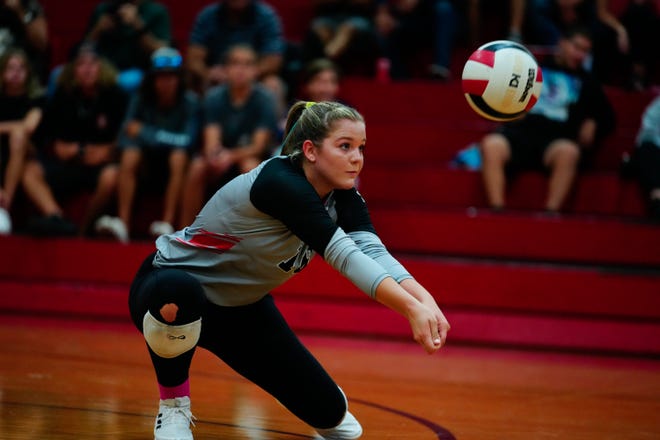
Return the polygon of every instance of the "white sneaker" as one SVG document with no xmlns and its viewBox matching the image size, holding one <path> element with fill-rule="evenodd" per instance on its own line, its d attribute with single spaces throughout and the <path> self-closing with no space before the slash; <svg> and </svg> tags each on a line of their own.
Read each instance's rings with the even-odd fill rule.
<svg viewBox="0 0 660 440">
<path fill-rule="evenodd" d="M 111 235 L 119 241 L 123 243 L 128 243 L 129 237 L 127 228 L 123 221 L 119 218 L 105 215 L 99 218 L 95 223 L 95 229 L 97 233 Z"/>
<path fill-rule="evenodd" d="M 164 221 L 155 221 L 151 223 L 149 229 L 149 233 L 153 236 L 158 236 L 162 235 L 171 234 L 175 231 L 172 225 Z"/>
<path fill-rule="evenodd" d="M 317 439 L 330 440 L 351 440 L 360 438 L 363 432 L 361 425 L 351 413 L 347 411 L 345 416 L 341 423 L 337 427 L 326 429 L 315 429 L 321 437 L 316 437 Z"/>
<path fill-rule="evenodd" d="M 9 235 L 12 229 L 12 225 L 11 218 L 7 210 L 0 207 L 0 235 Z"/>
<path fill-rule="evenodd" d="M 191 412 L 190 405 L 190 399 L 187 397 L 179 397 L 172 399 L 160 400 L 159 411 L 155 422 L 154 431 L 154 436 L 155 440 L 193 440 L 193 436 L 190 427 L 191 423 L 194 427 L 194 417 Z"/>
</svg>

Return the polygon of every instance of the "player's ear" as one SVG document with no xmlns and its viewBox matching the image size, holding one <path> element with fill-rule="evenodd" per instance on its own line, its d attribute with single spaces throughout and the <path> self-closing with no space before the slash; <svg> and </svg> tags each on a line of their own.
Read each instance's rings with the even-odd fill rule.
<svg viewBox="0 0 660 440">
<path fill-rule="evenodd" d="M 311 140 L 305 140 L 303 143 L 302 147 L 302 151 L 305 157 L 312 163 L 316 161 L 316 151 L 315 146 Z"/>
</svg>

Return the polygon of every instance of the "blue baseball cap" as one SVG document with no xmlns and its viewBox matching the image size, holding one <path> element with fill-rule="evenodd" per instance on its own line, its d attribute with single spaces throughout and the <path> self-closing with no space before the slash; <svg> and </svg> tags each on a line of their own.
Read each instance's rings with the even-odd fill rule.
<svg viewBox="0 0 660 440">
<path fill-rule="evenodd" d="M 173 48 L 167 47 L 162 47 L 153 52 L 151 59 L 151 70 L 154 72 L 172 72 L 179 71 L 182 66 L 183 60 L 180 52 Z"/>
</svg>

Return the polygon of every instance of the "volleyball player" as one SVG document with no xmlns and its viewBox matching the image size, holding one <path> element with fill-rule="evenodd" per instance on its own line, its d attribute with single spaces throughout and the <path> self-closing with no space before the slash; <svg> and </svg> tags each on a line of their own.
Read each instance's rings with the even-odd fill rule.
<svg viewBox="0 0 660 440">
<path fill-rule="evenodd" d="M 283 155 L 269 159 L 251 171 L 232 180 L 213 195 L 191 225 L 172 234 L 160 236 L 156 242 L 157 251 L 146 259 L 132 283 L 129 302 L 132 318 L 145 337 L 160 388 L 160 404 L 154 430 L 155 440 L 192 439 L 189 379 L 189 367 L 197 346 L 209 350 L 239 373 L 265 390 L 325 439 L 356 439 L 362 435 L 362 427 L 349 411 L 345 394 L 293 333 L 276 307 L 269 292 L 303 269 L 316 252 L 369 296 L 406 317 L 409 321 L 414 338 L 429 354 L 437 351 L 445 342 L 449 325 L 431 294 L 412 277 L 401 264 L 390 255 L 376 234 L 363 199 L 353 186 L 364 164 L 365 124 L 361 115 L 352 108 L 333 102 L 308 103 L 298 102 L 290 110 L 286 125 Z"/>
</svg>

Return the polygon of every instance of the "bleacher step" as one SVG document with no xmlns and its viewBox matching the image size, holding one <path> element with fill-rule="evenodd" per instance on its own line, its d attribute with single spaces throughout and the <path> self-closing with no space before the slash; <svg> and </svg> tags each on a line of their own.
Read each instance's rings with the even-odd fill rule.
<svg viewBox="0 0 660 440">
<path fill-rule="evenodd" d="M 654 270 L 624 273 L 604 269 L 556 265 L 399 255 L 400 260 L 437 298 L 453 325 L 452 339 L 456 342 L 652 354 L 660 354 L 660 275 Z M 0 238 L 0 247 L 9 250 L 0 257 L 0 313 L 41 315 L 76 316 L 92 319 L 128 321 L 127 299 L 129 283 L 142 260 L 152 249 L 150 242 L 124 245 L 108 242 L 73 239 L 34 239 L 16 236 Z M 305 270 L 273 292 L 285 315 L 295 330 L 342 333 L 347 335 L 410 338 L 406 321 L 367 297 L 319 258 L 315 258 Z"/>
</svg>

